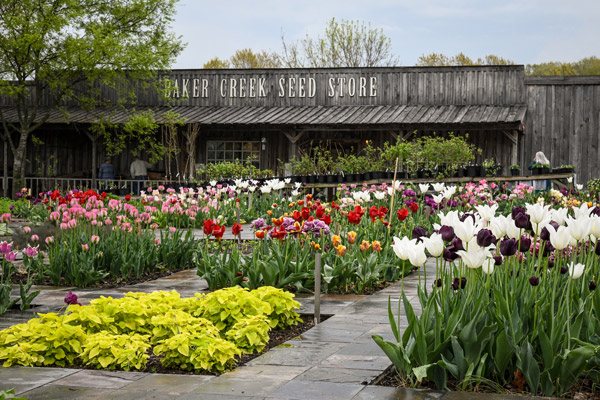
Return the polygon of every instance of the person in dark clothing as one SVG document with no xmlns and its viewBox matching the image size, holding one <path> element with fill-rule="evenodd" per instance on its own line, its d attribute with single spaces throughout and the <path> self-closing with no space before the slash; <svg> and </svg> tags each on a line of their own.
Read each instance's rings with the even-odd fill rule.
<svg viewBox="0 0 600 400">
<path fill-rule="evenodd" d="M 106 158 L 104 163 L 99 167 L 98 178 L 101 182 L 100 184 L 107 192 L 111 192 L 110 188 L 113 183 L 108 181 L 114 181 L 115 177 L 115 169 L 110 158 Z"/>
</svg>

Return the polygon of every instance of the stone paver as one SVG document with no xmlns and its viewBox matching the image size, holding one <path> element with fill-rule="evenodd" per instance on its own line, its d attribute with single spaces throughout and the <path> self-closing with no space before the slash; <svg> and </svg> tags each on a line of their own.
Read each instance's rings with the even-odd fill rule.
<svg viewBox="0 0 600 400">
<path fill-rule="evenodd" d="M 220 376 L 202 375 L 180 375 L 45 368 L 0 368 L 0 389 L 15 388 L 17 392 L 29 399 L 176 399 L 180 400 L 197 399 L 240 399 L 244 400 L 263 399 L 345 399 L 365 400 L 370 399 L 465 399 L 508 400 L 523 397 L 457 392 L 445 392 L 371 386 L 366 386 L 392 363 L 372 340 L 373 333 L 387 340 L 393 340 L 388 318 L 388 297 L 391 296 L 391 308 L 397 319 L 398 302 L 401 286 L 400 281 L 371 296 L 354 296 L 322 295 L 321 300 L 322 315 L 334 315 L 314 328 L 236 369 Z M 120 297 L 129 291 L 177 290 L 184 297 L 207 289 L 207 283 L 196 276 L 195 271 L 183 271 L 167 277 L 148 282 L 112 289 L 75 290 L 84 304 L 101 295 Z M 38 310 L 55 311 L 63 307 L 63 299 L 68 289 L 45 288 L 34 303 L 41 304 Z M 405 278 L 404 292 L 419 313 L 417 294 L 418 274 Z M 0 328 L 24 321 L 35 314 L 14 313 L 0 317 Z M 312 313 L 314 305 L 314 296 L 305 294 L 296 296 L 301 305 L 301 312 Z M 435 263 L 428 262 L 428 283 L 433 282 Z M 403 327 L 407 325 L 406 318 L 401 312 L 400 322 Z"/>
</svg>

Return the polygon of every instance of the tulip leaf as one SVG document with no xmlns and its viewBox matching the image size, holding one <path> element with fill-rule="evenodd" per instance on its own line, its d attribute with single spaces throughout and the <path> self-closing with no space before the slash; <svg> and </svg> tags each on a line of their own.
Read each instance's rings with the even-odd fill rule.
<svg viewBox="0 0 600 400">
<path fill-rule="evenodd" d="M 541 375 L 541 382 L 542 392 L 544 396 L 546 396 L 551 397 L 554 392 L 554 387 L 550 373 L 550 371 L 546 370 Z"/>
<path fill-rule="evenodd" d="M 567 351 L 564 361 L 560 365 L 559 381 L 560 395 L 567 391 L 573 384 L 580 374 L 585 370 L 587 362 L 592 357 L 600 350 L 600 346 L 586 345 L 573 350 Z"/>
<path fill-rule="evenodd" d="M 507 365 L 513 354 L 511 347 L 507 339 L 506 331 L 502 328 L 499 333 L 496 337 L 494 361 L 496 368 L 497 373 L 500 377 L 504 378 L 505 372 Z"/>
<path fill-rule="evenodd" d="M 532 393 L 537 393 L 539 385 L 540 375 L 540 371 L 539 366 L 533 356 L 533 348 L 529 342 L 525 341 L 520 348 L 519 355 L 517 362 L 517 365 L 525 377 L 529 387 Z"/>
<path fill-rule="evenodd" d="M 391 304 L 391 296 L 388 296 L 388 317 L 394 337 L 396 338 L 397 343 L 400 343 L 399 324 L 399 319 L 397 324 L 396 325 L 396 321 L 392 311 Z M 400 302 L 399 300 L 398 315 L 400 318 Z"/>
</svg>

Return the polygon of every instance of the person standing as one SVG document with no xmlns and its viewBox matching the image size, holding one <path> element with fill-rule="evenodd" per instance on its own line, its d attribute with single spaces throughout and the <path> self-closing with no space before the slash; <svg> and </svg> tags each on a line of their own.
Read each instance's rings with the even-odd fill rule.
<svg viewBox="0 0 600 400">
<path fill-rule="evenodd" d="M 134 156 L 134 160 L 130 166 L 130 173 L 133 180 L 140 181 L 146 181 L 148 178 L 147 171 L 152 165 L 146 161 L 140 159 L 136 156 Z M 139 195 L 140 185 L 139 183 L 135 182 L 133 186 L 133 190 L 135 195 Z"/>
<path fill-rule="evenodd" d="M 104 164 L 103 162 L 99 168 L 98 174 L 98 178 L 101 182 L 100 184 L 107 192 L 111 192 L 110 187 L 111 189 L 112 183 L 108 181 L 114 181 L 115 177 L 115 169 L 113 164 L 111 158 L 106 158 Z"/>
</svg>

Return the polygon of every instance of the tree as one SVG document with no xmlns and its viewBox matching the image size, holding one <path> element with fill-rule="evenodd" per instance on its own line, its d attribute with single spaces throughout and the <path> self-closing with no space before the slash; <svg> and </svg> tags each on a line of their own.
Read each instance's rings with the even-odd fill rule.
<svg viewBox="0 0 600 400">
<path fill-rule="evenodd" d="M 3 137 L 7 140 L 14 155 L 13 176 L 16 187 L 23 185 L 25 155 L 29 136 L 47 120 L 51 109 L 61 108 L 64 104 L 77 104 L 89 109 L 105 104 L 106 96 L 99 96 L 100 90 L 113 89 L 119 102 L 131 101 L 135 86 L 156 82 L 157 71 L 168 69 L 172 61 L 183 48 L 182 40 L 169 31 L 175 12 L 175 0 L 1 0 L 0 7 L 0 93 L 16 111 L 16 122 L 6 121 L 0 108 L 0 119 L 3 125 Z M 51 99 L 49 107 L 41 107 L 46 99 Z"/>
<path fill-rule="evenodd" d="M 270 53 L 264 50 L 256 53 L 249 48 L 238 50 L 227 60 L 223 60 L 216 57 L 204 64 L 203 68 L 207 69 L 236 68 L 242 69 L 265 68 L 278 68 L 282 66 L 278 54 L 274 53 Z"/>
<path fill-rule="evenodd" d="M 528 64 L 525 70 L 526 74 L 531 75 L 600 75 L 600 59 L 594 56 L 590 57 L 587 57 L 575 62 L 570 63 L 568 62 L 548 62 L 537 64 Z"/>
<path fill-rule="evenodd" d="M 315 39 L 307 35 L 300 41 L 287 43 L 282 35 L 283 54 L 281 58 L 283 66 L 292 68 L 303 67 L 364 67 L 393 66 L 398 64 L 398 59 L 391 54 L 391 39 L 384 35 L 382 29 L 372 28 L 370 22 L 367 26 L 363 22 L 343 20 L 339 23 L 333 17 L 329 22 L 323 37 L 319 36 Z"/>
<path fill-rule="evenodd" d="M 432 53 L 420 56 L 416 64 L 418 66 L 458 66 L 481 65 L 511 65 L 516 64 L 511 60 L 494 55 L 487 55 L 483 58 L 472 59 L 461 52 L 455 56 L 449 57 L 440 53 Z"/>
</svg>

